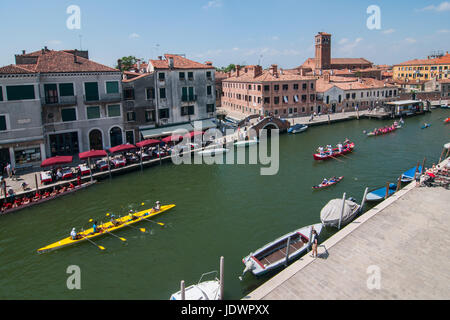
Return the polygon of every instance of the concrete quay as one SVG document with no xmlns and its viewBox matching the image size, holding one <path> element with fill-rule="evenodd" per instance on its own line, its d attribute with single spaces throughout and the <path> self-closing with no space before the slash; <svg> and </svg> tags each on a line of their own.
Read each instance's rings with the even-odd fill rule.
<svg viewBox="0 0 450 320">
<path fill-rule="evenodd" d="M 450 191 L 440 187 L 416 187 L 413 181 L 386 200 L 364 213 L 330 238 L 319 245 L 318 251 L 319 257 L 314 260 L 309 253 L 279 273 L 242 299 L 246 300 L 343 300 L 350 299 L 381 300 L 450 299 L 450 217 L 449 213 L 450 203 Z M 441 164 L 449 162 L 449 158 Z"/>
</svg>

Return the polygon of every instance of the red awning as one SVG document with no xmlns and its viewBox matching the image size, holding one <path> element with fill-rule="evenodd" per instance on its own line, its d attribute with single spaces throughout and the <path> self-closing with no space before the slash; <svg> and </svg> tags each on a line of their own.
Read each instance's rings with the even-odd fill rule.
<svg viewBox="0 0 450 320">
<path fill-rule="evenodd" d="M 123 152 L 135 149 L 138 148 L 134 145 L 130 144 L 123 144 L 125 145 L 120 145 L 110 148 L 109 151 L 111 153 Z"/>
<path fill-rule="evenodd" d="M 169 136 L 161 140 L 166 143 L 171 142 L 176 142 L 182 139 L 183 137 L 180 135 L 171 135 L 173 136 Z"/>
<path fill-rule="evenodd" d="M 185 137 L 188 137 L 193 138 L 194 136 L 203 135 L 204 133 L 205 132 L 198 131 L 194 131 L 192 132 L 191 132 L 185 135 Z"/>
<path fill-rule="evenodd" d="M 45 160 L 41 163 L 41 167 L 45 167 L 57 165 L 70 163 L 73 161 L 73 157 L 71 156 L 57 156 L 55 157 L 49 158 Z"/>
<path fill-rule="evenodd" d="M 88 159 L 89 158 L 93 158 L 106 157 L 107 155 L 106 151 L 104 150 L 90 150 L 92 151 L 82 152 L 84 153 L 79 153 L 79 156 L 80 160 Z"/>
<path fill-rule="evenodd" d="M 140 148 L 143 147 L 152 146 L 160 144 L 161 142 L 160 140 L 150 139 L 146 139 L 148 140 L 144 140 L 136 144 L 136 146 Z"/>
</svg>

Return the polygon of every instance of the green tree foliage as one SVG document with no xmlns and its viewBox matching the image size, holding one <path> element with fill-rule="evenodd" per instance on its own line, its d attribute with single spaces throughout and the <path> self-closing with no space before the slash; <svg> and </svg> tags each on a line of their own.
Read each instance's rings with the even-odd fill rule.
<svg viewBox="0 0 450 320">
<path fill-rule="evenodd" d="M 121 63 L 122 71 L 129 71 L 132 67 L 132 66 L 136 64 L 138 60 L 135 56 L 125 56 L 121 58 L 120 57 Z M 118 64 L 115 68 L 119 68 Z"/>
</svg>

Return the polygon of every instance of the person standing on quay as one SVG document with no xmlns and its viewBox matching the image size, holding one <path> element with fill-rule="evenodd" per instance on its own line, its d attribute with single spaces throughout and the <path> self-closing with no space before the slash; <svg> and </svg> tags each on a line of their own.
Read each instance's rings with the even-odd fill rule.
<svg viewBox="0 0 450 320">
<path fill-rule="evenodd" d="M 311 238 L 312 244 L 312 256 L 313 258 L 317 258 L 318 256 L 317 247 L 318 249 L 318 235 L 315 229 L 313 229 L 312 232 L 312 240 Z"/>
</svg>

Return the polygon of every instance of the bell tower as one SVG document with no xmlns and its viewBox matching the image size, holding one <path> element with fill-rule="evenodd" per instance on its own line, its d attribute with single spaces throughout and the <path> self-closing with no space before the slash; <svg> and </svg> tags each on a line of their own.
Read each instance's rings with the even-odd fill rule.
<svg viewBox="0 0 450 320">
<path fill-rule="evenodd" d="M 331 34 L 325 33 L 320 31 L 315 37 L 315 68 L 320 70 L 325 69 L 331 69 Z"/>
</svg>

